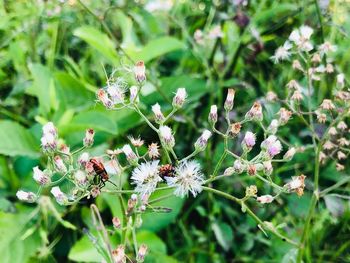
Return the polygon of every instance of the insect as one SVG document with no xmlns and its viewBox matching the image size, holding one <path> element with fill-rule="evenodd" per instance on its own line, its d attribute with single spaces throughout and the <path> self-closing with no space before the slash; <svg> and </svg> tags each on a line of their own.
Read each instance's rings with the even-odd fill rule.
<svg viewBox="0 0 350 263">
<path fill-rule="evenodd" d="M 91 160 L 90 158 L 90 164 L 91 162 L 94 171 L 96 175 L 94 178 L 94 183 L 99 186 L 101 187 L 105 186 L 105 182 L 109 180 L 109 177 L 107 172 L 102 162 L 97 160 L 97 159 L 92 158 Z"/>
<path fill-rule="evenodd" d="M 171 164 L 166 164 L 161 166 L 160 166 L 159 171 L 159 175 L 163 180 L 164 178 L 165 177 L 174 177 L 175 175 L 175 167 Z"/>
</svg>

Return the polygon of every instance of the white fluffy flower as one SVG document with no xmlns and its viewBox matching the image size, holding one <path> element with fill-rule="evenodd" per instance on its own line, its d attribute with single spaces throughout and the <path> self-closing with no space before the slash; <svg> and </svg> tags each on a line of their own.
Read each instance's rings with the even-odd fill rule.
<svg viewBox="0 0 350 263">
<path fill-rule="evenodd" d="M 289 59 L 291 54 L 289 50 L 291 49 L 292 45 L 291 46 L 290 42 L 286 41 L 283 46 L 278 47 L 276 51 L 275 52 L 274 56 L 271 56 L 271 59 L 274 60 L 274 63 L 279 63 L 277 62 Z"/>
<path fill-rule="evenodd" d="M 136 185 L 135 191 L 141 194 L 141 196 L 149 195 L 154 191 L 157 186 L 158 182 L 162 181 L 162 179 L 159 175 L 158 165 L 159 161 L 155 161 L 142 163 L 137 167 L 133 170 L 131 178 L 133 180 L 133 184 L 137 184 Z"/>
<path fill-rule="evenodd" d="M 200 166 L 198 162 L 194 161 L 185 161 L 180 164 L 175 170 L 176 176 L 174 177 L 166 177 L 167 183 L 170 186 L 175 186 L 176 188 L 174 193 L 176 196 L 183 197 L 188 195 L 188 192 L 191 192 L 194 197 L 202 191 L 202 184 L 204 183 L 204 179 L 202 174 L 200 170 Z"/>
<path fill-rule="evenodd" d="M 293 30 L 289 37 L 289 40 L 295 43 L 295 44 L 300 50 L 305 51 L 307 52 L 312 50 L 313 48 L 313 46 L 311 42 L 310 43 L 310 38 L 313 32 L 313 29 L 310 27 L 306 26 L 302 26 L 298 29 Z"/>
</svg>

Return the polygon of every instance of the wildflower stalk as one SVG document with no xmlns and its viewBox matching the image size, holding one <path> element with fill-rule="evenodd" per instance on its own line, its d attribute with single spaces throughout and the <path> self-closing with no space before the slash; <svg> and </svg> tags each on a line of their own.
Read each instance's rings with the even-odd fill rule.
<svg viewBox="0 0 350 263">
<path fill-rule="evenodd" d="M 243 207 L 244 206 L 246 212 L 257 222 L 260 227 L 262 227 L 278 237 L 294 246 L 300 246 L 296 242 L 292 240 L 280 233 L 274 228 L 269 226 L 264 222 L 248 207 L 247 206 L 243 200 L 236 197 L 227 193 L 223 192 L 219 190 L 203 186 L 203 190 L 219 195 L 237 203 L 238 204 Z"/>
</svg>

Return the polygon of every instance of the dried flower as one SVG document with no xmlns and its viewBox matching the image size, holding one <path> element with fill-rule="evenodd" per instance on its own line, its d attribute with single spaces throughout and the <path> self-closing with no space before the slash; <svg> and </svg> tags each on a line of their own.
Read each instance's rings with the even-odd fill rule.
<svg viewBox="0 0 350 263">
<path fill-rule="evenodd" d="M 320 106 L 322 109 L 327 110 L 333 110 L 335 107 L 331 100 L 327 99 L 324 99 Z"/>
<path fill-rule="evenodd" d="M 231 111 L 233 107 L 234 102 L 235 90 L 233 89 L 228 89 L 228 91 L 226 99 L 224 106 L 225 110 L 227 111 Z"/>
<path fill-rule="evenodd" d="M 318 47 L 319 52 L 320 50 L 320 55 L 323 56 L 326 54 L 328 54 L 330 52 L 335 52 L 336 50 L 336 46 L 331 44 L 331 43 L 327 41 L 325 42 Z"/>
<path fill-rule="evenodd" d="M 315 110 L 317 121 L 320 123 L 325 123 L 327 119 L 327 115 L 317 110 L 316 112 Z"/>
<path fill-rule="evenodd" d="M 51 192 L 53 196 L 54 196 L 58 204 L 63 205 L 67 203 L 68 199 L 66 195 L 62 192 L 59 186 L 56 186 L 51 189 Z"/>
<path fill-rule="evenodd" d="M 295 90 L 293 94 L 292 95 L 291 99 L 296 101 L 298 102 L 302 100 L 303 98 L 302 94 L 299 90 Z"/>
<path fill-rule="evenodd" d="M 265 204 L 270 203 L 274 200 L 273 196 L 269 195 L 265 195 L 257 197 L 257 201 L 262 204 Z"/>
<path fill-rule="evenodd" d="M 252 176 L 256 175 L 257 170 L 257 166 L 254 164 L 250 164 L 249 166 L 248 164 L 247 171 L 250 176 Z"/>
<path fill-rule="evenodd" d="M 145 65 L 143 61 L 138 61 L 135 66 L 134 69 L 134 71 L 135 79 L 140 83 L 146 80 L 145 67 Z"/>
<path fill-rule="evenodd" d="M 342 151 L 338 151 L 337 153 L 337 157 L 339 161 L 340 160 L 346 159 L 347 155 L 346 157 L 346 153 L 345 155 Z"/>
<path fill-rule="evenodd" d="M 116 249 L 112 250 L 113 263 L 125 263 L 126 261 L 125 249 L 123 245 L 119 245 Z"/>
<path fill-rule="evenodd" d="M 160 155 L 159 151 L 159 147 L 157 143 L 151 143 L 148 147 L 148 154 L 149 158 L 154 159 L 158 158 Z"/>
<path fill-rule="evenodd" d="M 36 194 L 32 192 L 27 192 L 22 190 L 18 190 L 16 194 L 17 198 L 21 201 L 25 201 L 26 202 L 31 203 L 35 202 L 37 198 Z"/>
<path fill-rule="evenodd" d="M 175 96 L 174 96 L 172 104 L 174 108 L 178 109 L 182 107 L 184 103 L 187 96 L 186 89 L 184 88 L 179 88 L 177 91 Z"/>
<path fill-rule="evenodd" d="M 51 181 L 50 177 L 44 171 L 40 170 L 38 166 L 37 166 L 33 168 L 33 179 L 38 183 L 41 185 L 46 185 L 50 183 Z"/>
<path fill-rule="evenodd" d="M 339 171 L 343 171 L 345 168 L 345 166 L 339 163 L 336 163 L 336 170 Z"/>
<path fill-rule="evenodd" d="M 338 129 L 343 130 L 343 131 L 347 129 L 348 127 L 344 121 L 340 121 L 337 126 Z"/>
<path fill-rule="evenodd" d="M 159 130 L 160 136 L 164 143 L 166 147 L 166 148 L 170 149 L 174 147 L 175 145 L 175 139 L 172 133 L 172 129 L 167 126 L 160 126 Z"/>
<path fill-rule="evenodd" d="M 191 160 L 193 161 L 186 161 L 182 162 L 175 168 L 175 172 L 176 176 L 174 177 L 166 177 L 167 184 L 170 186 L 175 186 L 176 188 L 174 193 L 176 196 L 183 197 L 187 196 L 190 191 L 194 197 L 202 191 L 202 184 L 204 183 L 204 179 L 202 174 L 200 170 L 200 166 L 198 162 Z"/>
<path fill-rule="evenodd" d="M 112 220 L 113 226 L 118 229 L 121 227 L 121 220 L 117 217 L 113 217 Z"/>
<path fill-rule="evenodd" d="M 284 125 L 288 122 L 292 115 L 292 112 L 282 107 L 279 111 L 279 119 L 280 125 Z"/>
<path fill-rule="evenodd" d="M 85 135 L 85 137 L 83 141 L 84 142 L 84 146 L 87 147 L 91 146 L 93 144 L 94 140 L 95 131 L 92 129 L 87 129 Z"/>
<path fill-rule="evenodd" d="M 304 180 L 305 181 L 306 176 L 302 174 L 301 175 L 296 177 L 292 177 L 292 180 L 288 183 L 286 185 L 287 189 L 292 192 L 296 192 L 298 196 L 302 196 L 304 191 L 305 184 Z"/>
<path fill-rule="evenodd" d="M 259 102 L 255 102 L 250 110 L 246 113 L 245 118 L 249 120 L 262 121 L 263 119 L 262 107 L 260 103 Z"/>
<path fill-rule="evenodd" d="M 208 141 L 212 134 L 209 130 L 205 130 L 202 134 L 197 140 L 195 143 L 195 150 L 199 152 L 200 151 L 204 151 L 207 145 Z"/>
<path fill-rule="evenodd" d="M 231 124 L 230 134 L 231 136 L 235 136 L 240 133 L 241 128 L 241 124 L 239 122 Z"/>
<path fill-rule="evenodd" d="M 108 95 L 105 91 L 104 89 L 99 89 L 97 92 L 97 99 L 102 102 L 102 103 L 105 107 L 109 109 L 113 108 L 114 104 L 112 100 L 108 97 Z"/>
<path fill-rule="evenodd" d="M 338 141 L 339 145 L 342 146 L 349 146 L 350 144 L 350 143 L 346 138 L 342 137 L 343 138 L 339 138 Z"/>
<path fill-rule="evenodd" d="M 148 249 L 147 245 L 143 244 L 141 244 L 141 246 L 139 248 L 137 256 L 137 262 L 143 262 Z"/>
<path fill-rule="evenodd" d="M 297 81 L 293 79 L 294 80 L 290 80 L 287 84 L 286 87 L 290 89 L 301 90 L 301 86 L 300 85 Z"/>
<path fill-rule="evenodd" d="M 154 161 L 142 163 L 133 170 L 131 178 L 134 182 L 131 184 L 136 184 L 135 192 L 140 193 L 141 197 L 145 195 L 149 195 L 154 191 L 157 186 L 158 182 L 162 182 L 162 178 L 159 176 L 159 172 L 158 165 L 159 161 L 157 160 L 158 161 Z"/>
<path fill-rule="evenodd" d="M 246 192 L 245 190 L 246 196 L 251 197 L 257 196 L 256 195 L 258 191 L 257 187 L 255 185 L 251 185 L 248 187 L 246 187 Z"/>
<path fill-rule="evenodd" d="M 209 123 L 213 125 L 216 123 L 218 118 L 217 107 L 216 105 L 212 105 L 210 109 L 210 112 L 208 118 Z"/>
</svg>

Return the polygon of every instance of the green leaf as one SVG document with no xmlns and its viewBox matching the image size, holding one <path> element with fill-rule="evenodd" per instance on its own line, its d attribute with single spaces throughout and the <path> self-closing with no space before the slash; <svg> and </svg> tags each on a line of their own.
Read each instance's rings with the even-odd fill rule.
<svg viewBox="0 0 350 263">
<path fill-rule="evenodd" d="M 147 213 L 142 216 L 143 223 L 141 228 L 152 231 L 157 231 L 165 227 L 171 223 L 174 222 L 177 216 L 181 210 L 184 200 L 174 196 L 165 199 L 161 201 L 154 203 L 154 206 L 161 206 L 173 209 L 168 213 L 159 213 L 151 212 Z M 157 198 L 170 194 L 174 189 L 170 189 L 168 190 L 164 190 L 155 192 L 151 197 L 150 201 Z"/>
<path fill-rule="evenodd" d="M 98 51 L 104 56 L 108 59 L 114 64 L 116 64 L 119 62 L 119 58 L 113 43 L 108 36 L 100 31 L 93 27 L 87 26 L 83 26 L 74 30 L 73 34 L 86 42 L 92 47 Z"/>
<path fill-rule="evenodd" d="M 33 85 L 27 89 L 27 93 L 37 97 L 39 101 L 39 112 L 45 116 L 49 113 L 51 109 L 57 108 L 56 102 L 54 82 L 51 72 L 48 68 L 40 64 L 33 64 L 31 68 L 30 68 L 32 76 L 34 80 Z"/>
<path fill-rule="evenodd" d="M 163 254 L 166 254 L 167 252 L 166 246 L 164 242 L 155 234 L 149 231 L 141 231 L 137 233 L 137 240 L 138 244 L 146 244 L 150 252 L 159 252 Z"/>
<path fill-rule="evenodd" d="M 233 239 L 233 233 L 231 228 L 228 224 L 220 222 L 212 224 L 212 228 L 213 230 L 216 238 L 218 242 L 225 251 L 228 251 L 231 246 Z"/>
<path fill-rule="evenodd" d="M 98 252 L 97 250 L 87 236 L 83 236 L 79 241 L 77 241 L 71 249 L 69 253 L 68 258 L 73 261 L 82 262 L 101 262 L 103 258 L 102 257 Z"/>
<path fill-rule="evenodd" d="M 11 156 L 19 156 L 19 155 L 23 156 L 38 157 L 38 147 L 34 138 L 30 132 L 22 126 L 15 122 L 4 120 L 2 121 L 0 121 L 0 142 L 1 140 L 0 149 L 0 154 Z"/>
<path fill-rule="evenodd" d="M 173 37 L 171 37 L 165 36 L 167 37 L 162 37 L 152 40 L 145 45 L 140 52 L 129 52 L 131 57 L 135 60 L 142 60 L 145 62 L 152 60 L 172 51 L 183 49 L 185 46 L 181 41 Z"/>
</svg>

